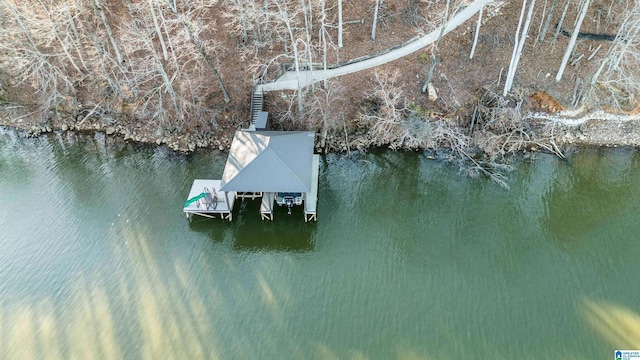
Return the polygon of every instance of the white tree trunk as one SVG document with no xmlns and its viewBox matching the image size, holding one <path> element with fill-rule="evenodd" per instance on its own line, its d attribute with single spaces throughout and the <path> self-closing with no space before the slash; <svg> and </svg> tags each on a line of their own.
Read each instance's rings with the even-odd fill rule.
<svg viewBox="0 0 640 360">
<path fill-rule="evenodd" d="M 516 57 L 519 45 L 520 28 L 521 29 L 527 2 L 527 0 L 523 0 L 523 3 L 520 16 L 519 21 L 514 38 L 514 47 L 511 58 L 509 67 L 505 81 L 505 87 L 503 91 L 503 96 L 506 96 L 509 91 L 511 87 L 510 82 L 512 74 L 512 70 L 514 70 L 514 66 L 516 61 Z"/>
<path fill-rule="evenodd" d="M 168 53 L 166 45 L 160 28 L 155 10 L 155 6 L 152 1 L 153 0 L 148 0 L 148 3 L 150 8 L 151 16 L 153 19 L 154 27 L 158 37 L 159 41 L 160 42 L 163 55 L 163 58 L 166 62 L 168 59 Z"/>
<path fill-rule="evenodd" d="M 229 103 L 231 99 L 230 98 L 229 94 L 220 74 L 212 60 L 210 59 L 201 42 L 196 36 L 189 26 L 189 25 L 185 17 L 178 13 L 174 2 L 174 6 L 170 6 L 173 13 L 180 21 L 189 38 L 200 54 L 207 65 L 213 73 L 222 90 L 225 103 Z"/>
<path fill-rule="evenodd" d="M 540 32 L 537 40 L 540 42 L 544 41 L 547 32 L 553 15 L 558 2 L 558 0 L 554 0 L 552 4 L 541 32 Z"/>
<path fill-rule="evenodd" d="M 342 13 L 342 0 L 338 0 L 338 47 L 343 47 L 343 32 Z"/>
<path fill-rule="evenodd" d="M 373 18 L 373 22 L 371 36 L 372 41 L 375 41 L 376 37 L 376 30 L 378 13 L 380 4 L 381 4 L 382 0 L 376 0 L 376 4 L 375 6 Z"/>
<path fill-rule="evenodd" d="M 513 83 L 513 79 L 515 76 L 523 48 L 525 43 L 528 36 L 529 30 L 531 24 L 533 12 L 535 8 L 535 4 L 536 0 L 532 0 L 529 7 L 529 11 L 527 17 L 522 34 L 521 33 L 521 38 L 518 45 L 518 50 L 516 56 L 514 67 L 512 73 L 509 84 L 509 92 Z"/>
<path fill-rule="evenodd" d="M 293 50 L 294 60 L 294 65 L 295 71 L 298 81 L 297 95 L 298 111 L 301 113 L 303 109 L 302 88 L 300 76 L 301 76 L 300 65 L 300 58 L 298 50 L 298 43 L 293 30 L 292 25 L 289 18 L 288 19 L 289 14 L 285 13 L 282 18 L 286 18 L 285 24 L 287 29 Z"/>
<path fill-rule="evenodd" d="M 123 59 L 121 54 L 117 43 L 107 19 L 105 13 L 105 8 L 101 4 L 99 0 L 94 0 L 96 6 L 96 10 L 99 14 L 105 27 L 106 32 L 109 38 L 117 58 L 118 64 L 123 64 Z"/>
<path fill-rule="evenodd" d="M 568 11 L 569 5 L 571 4 L 572 0 L 566 0 L 566 1 L 560 20 L 556 26 L 556 31 L 555 31 L 553 40 L 555 44 L 555 42 L 562 26 L 565 18 Z"/>
<path fill-rule="evenodd" d="M 474 36 L 474 40 L 470 54 L 470 59 L 472 59 L 474 55 L 477 44 L 477 43 L 482 22 L 483 8 L 481 8 L 479 12 L 477 24 L 476 29 Z"/>
<path fill-rule="evenodd" d="M 582 9 L 566 50 L 561 63 L 560 68 L 556 77 L 556 82 L 559 82 L 562 78 L 563 73 L 566 67 L 566 65 L 573 50 L 581 25 L 588 10 L 589 5 L 591 0 L 586 0 Z"/>
</svg>

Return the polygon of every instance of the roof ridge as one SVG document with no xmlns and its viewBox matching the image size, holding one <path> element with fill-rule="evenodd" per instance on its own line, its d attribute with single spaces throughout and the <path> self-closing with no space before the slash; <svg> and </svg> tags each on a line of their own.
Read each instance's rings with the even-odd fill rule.
<svg viewBox="0 0 640 360">
<path fill-rule="evenodd" d="M 296 181 L 309 191 L 310 191 L 309 187 L 298 177 L 296 173 L 292 171 L 292 170 L 282 159 L 276 151 L 269 147 L 265 148 L 270 151 L 274 154 L 276 158 L 292 176 Z M 262 151 L 265 152 L 267 151 Z"/>
<path fill-rule="evenodd" d="M 297 192 L 311 192 L 311 184 L 308 180 L 306 165 L 308 161 L 306 154 L 309 146 L 313 146 L 311 138 L 315 134 L 309 131 L 291 132 L 252 132 L 238 131 L 235 135 L 223 173 L 223 180 L 227 179 L 221 185 L 221 191 L 231 191 L 253 187 L 263 189 L 272 189 L 263 191 L 284 191 L 288 188 Z M 301 153 L 295 146 L 301 145 L 306 150 Z M 295 144 L 294 148 L 286 144 Z"/>
<path fill-rule="evenodd" d="M 270 137 L 255 132 L 243 131 L 242 130 L 238 132 L 245 133 L 250 143 L 255 149 L 256 155 L 247 165 L 249 165 L 263 154 L 264 150 L 260 151 L 256 141 L 257 140 L 265 144 L 265 149 L 269 148 L 269 141 L 264 140 L 265 136 L 268 140 Z M 220 189 L 222 191 L 239 176 L 247 169 L 247 166 L 239 166 L 239 162 L 233 157 L 238 164 L 237 166 L 238 170 L 228 181 L 225 181 L 224 178 L 221 180 Z M 227 164 L 232 156 L 230 152 L 227 157 Z M 223 178 L 224 176 L 224 170 L 223 172 Z M 235 141 L 235 135 L 234 138 Z"/>
</svg>

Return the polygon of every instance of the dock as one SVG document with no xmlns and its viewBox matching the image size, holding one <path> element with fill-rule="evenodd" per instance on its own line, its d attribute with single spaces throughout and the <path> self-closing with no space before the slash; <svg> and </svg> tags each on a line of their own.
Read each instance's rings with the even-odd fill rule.
<svg viewBox="0 0 640 360">
<path fill-rule="evenodd" d="M 316 210 L 317 204 L 318 187 L 319 167 L 319 163 L 320 155 L 313 155 L 312 164 L 312 179 L 311 188 L 309 193 L 305 193 L 304 200 L 304 216 L 305 222 L 312 221 L 317 221 L 317 214 Z"/>
<path fill-rule="evenodd" d="M 262 220 L 274 220 L 273 210 L 276 203 L 290 208 L 301 203 L 295 201 L 287 204 L 285 197 L 289 197 L 294 194 L 301 199 L 308 199 L 302 201 L 305 211 L 305 221 L 316 220 L 317 185 L 318 179 L 319 155 L 314 155 L 315 133 L 306 131 L 260 131 L 240 130 L 235 133 L 221 180 L 220 191 L 227 192 L 234 192 L 238 198 L 261 199 L 260 216 Z"/>
<path fill-rule="evenodd" d="M 231 220 L 234 204 L 239 199 L 243 201 L 261 199 L 259 215 L 262 220 L 274 220 L 274 205 L 287 206 L 289 215 L 293 206 L 303 206 L 304 222 L 317 221 L 317 211 L 319 164 L 319 155 L 314 154 L 315 132 L 301 131 L 260 131 L 240 130 L 235 133 L 221 179 L 217 180 L 196 179 L 193 184 L 183 210 L 188 216 L 193 215 Z"/>
<path fill-rule="evenodd" d="M 260 91 L 253 91 L 251 101 L 250 128 L 236 131 L 230 148 L 221 179 L 217 180 L 195 179 L 183 209 L 188 218 L 193 215 L 231 220 L 234 204 L 238 198 L 242 201 L 260 199 L 261 203 L 259 213 L 262 220 L 274 220 L 274 205 L 287 207 L 290 215 L 294 206 L 302 206 L 305 222 L 318 220 L 316 210 L 318 195 L 319 155 L 314 154 L 315 132 L 309 131 L 270 131 L 269 114 L 262 110 L 264 94 Z"/>
<path fill-rule="evenodd" d="M 262 220 L 273 220 L 273 211 L 275 199 L 277 193 L 272 192 L 268 192 L 263 194 L 261 202 L 260 212 Z"/>
<path fill-rule="evenodd" d="M 232 221 L 232 212 L 235 200 L 235 192 L 225 192 L 220 190 L 221 186 L 221 180 L 195 179 L 192 186 L 183 210 L 183 211 L 189 219 L 193 215 L 197 215 L 210 218 L 220 218 L 224 220 Z"/>
</svg>

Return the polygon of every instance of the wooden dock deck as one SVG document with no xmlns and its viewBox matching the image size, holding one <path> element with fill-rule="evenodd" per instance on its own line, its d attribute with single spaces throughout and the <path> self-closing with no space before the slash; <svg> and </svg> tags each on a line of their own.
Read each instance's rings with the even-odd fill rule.
<svg viewBox="0 0 640 360">
<path fill-rule="evenodd" d="M 206 189 L 217 196 L 212 196 L 213 202 L 209 203 L 204 199 L 192 202 L 182 209 L 188 218 L 195 214 L 200 216 L 212 218 L 219 218 L 228 220 L 232 220 L 232 213 L 235 200 L 235 192 L 224 192 L 220 191 L 221 180 L 195 179 L 192 186 L 187 199 L 192 199 L 201 195 Z"/>
<path fill-rule="evenodd" d="M 316 213 L 318 190 L 319 166 L 320 155 L 314 154 L 312 160 L 312 175 L 311 192 L 305 193 L 304 206 L 304 214 L 305 222 L 310 221 L 317 221 L 317 211 Z"/>
</svg>

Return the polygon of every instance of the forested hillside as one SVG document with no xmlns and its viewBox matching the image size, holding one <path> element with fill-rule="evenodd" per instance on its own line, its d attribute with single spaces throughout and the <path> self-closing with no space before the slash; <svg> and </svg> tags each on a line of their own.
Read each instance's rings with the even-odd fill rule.
<svg viewBox="0 0 640 360">
<path fill-rule="evenodd" d="M 250 95 L 253 84 L 272 81 L 285 71 L 303 72 L 336 67 L 382 53 L 429 32 L 437 31 L 473 0 L 80 0 L 0 0 L 0 95 L 2 123 L 37 133 L 54 129 L 101 130 L 138 141 L 164 143 L 175 149 L 192 150 L 200 146 L 226 147 L 234 130 L 248 125 Z M 601 109 L 614 114 L 637 114 L 640 5 L 633 1 L 605 0 L 555 0 L 493 1 L 473 18 L 420 51 L 383 66 L 318 83 L 297 90 L 269 92 L 264 100 L 277 128 L 318 130 L 321 148 L 343 150 L 381 145 L 396 148 L 449 148 L 470 158 L 471 149 L 484 151 L 490 158 L 534 146 L 560 153 L 544 124 L 527 115 L 533 111 L 557 112 L 574 109 L 578 114 Z"/>
</svg>

